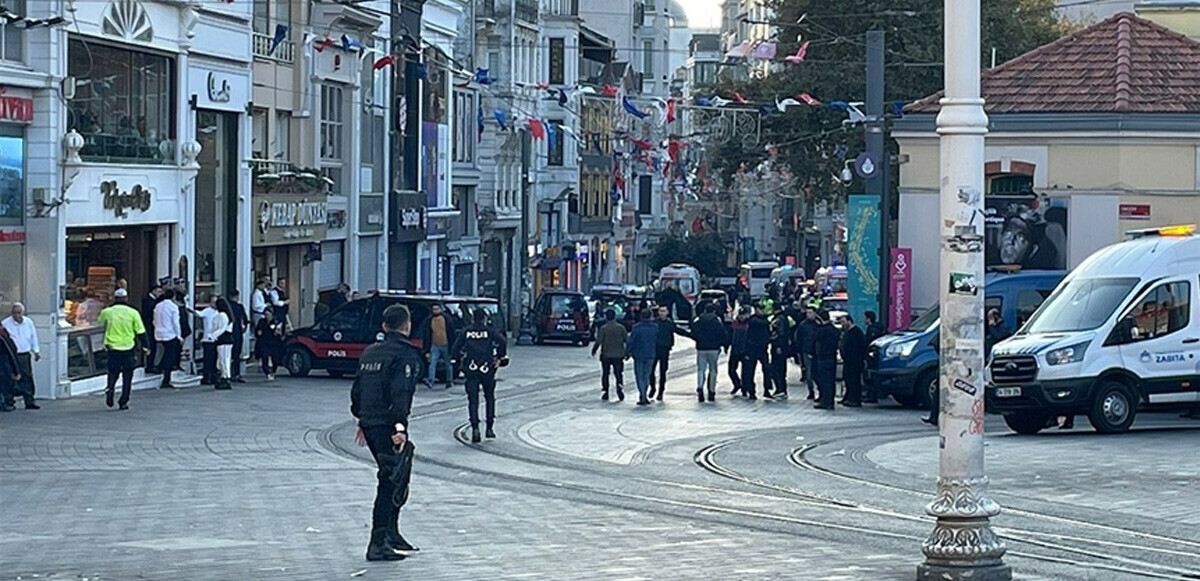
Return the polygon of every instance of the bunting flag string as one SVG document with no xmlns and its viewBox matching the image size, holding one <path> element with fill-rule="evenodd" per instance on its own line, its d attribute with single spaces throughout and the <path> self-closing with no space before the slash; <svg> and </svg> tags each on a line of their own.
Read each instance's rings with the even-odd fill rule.
<svg viewBox="0 0 1200 581">
<path fill-rule="evenodd" d="M 373 63 L 372 68 L 377 71 L 383 68 L 394 64 L 395 60 L 394 56 L 389 54 L 382 57 L 378 59 Z"/>
<path fill-rule="evenodd" d="M 809 41 L 804 41 L 799 47 L 796 54 L 785 57 L 785 60 L 790 63 L 799 64 L 803 62 L 806 56 L 809 45 Z"/>
<path fill-rule="evenodd" d="M 638 108 L 628 96 L 622 98 L 622 104 L 626 112 L 639 119 L 645 119 L 650 114 Z"/>
</svg>

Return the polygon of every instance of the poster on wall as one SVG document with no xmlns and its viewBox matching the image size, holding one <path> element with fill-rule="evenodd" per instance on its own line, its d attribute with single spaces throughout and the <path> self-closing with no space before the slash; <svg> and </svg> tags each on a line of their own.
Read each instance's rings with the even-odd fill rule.
<svg viewBox="0 0 1200 581">
<path fill-rule="evenodd" d="M 1030 193 L 1014 195 L 985 195 L 986 226 L 985 231 L 985 258 L 987 268 L 1018 267 L 1024 269 L 1065 270 L 1067 266 L 1068 198 L 1051 198 L 1043 194 Z"/>
</svg>

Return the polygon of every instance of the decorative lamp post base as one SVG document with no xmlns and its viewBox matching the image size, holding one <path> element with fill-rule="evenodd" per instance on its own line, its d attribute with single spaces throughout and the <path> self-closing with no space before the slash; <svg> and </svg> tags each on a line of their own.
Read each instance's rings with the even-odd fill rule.
<svg viewBox="0 0 1200 581">
<path fill-rule="evenodd" d="M 1013 577 L 1011 567 L 1003 563 L 987 566 L 974 565 L 966 566 L 957 566 L 940 564 L 924 563 L 917 568 L 917 581 L 1011 581 Z"/>
</svg>

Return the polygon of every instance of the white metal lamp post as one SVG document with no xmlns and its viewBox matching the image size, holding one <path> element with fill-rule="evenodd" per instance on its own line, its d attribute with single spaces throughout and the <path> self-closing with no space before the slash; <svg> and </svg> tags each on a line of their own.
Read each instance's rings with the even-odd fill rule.
<svg viewBox="0 0 1200 581">
<path fill-rule="evenodd" d="M 936 124 L 940 135 L 941 189 L 941 276 L 940 391 L 940 457 L 937 495 L 926 510 L 938 521 L 922 548 L 927 560 L 918 567 L 918 581 L 1010 581 L 1011 569 L 1001 561 L 1006 548 L 990 527 L 990 518 L 1000 512 L 999 506 L 988 497 L 984 463 L 984 256 L 982 251 L 985 142 L 988 121 L 980 93 L 980 0 L 945 0 L 945 92 Z"/>
</svg>

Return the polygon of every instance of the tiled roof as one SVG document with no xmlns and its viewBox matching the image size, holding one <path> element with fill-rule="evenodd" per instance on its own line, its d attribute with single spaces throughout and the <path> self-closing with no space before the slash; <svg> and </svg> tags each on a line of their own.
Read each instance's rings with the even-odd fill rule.
<svg viewBox="0 0 1200 581">
<path fill-rule="evenodd" d="M 1200 113 L 1200 42 L 1127 12 L 1117 14 L 1099 23 L 1029 52 L 983 73 L 981 88 L 988 113 Z M 944 95 L 940 92 L 908 106 L 905 111 L 911 113 L 936 113 L 940 108 L 938 101 Z"/>
</svg>

